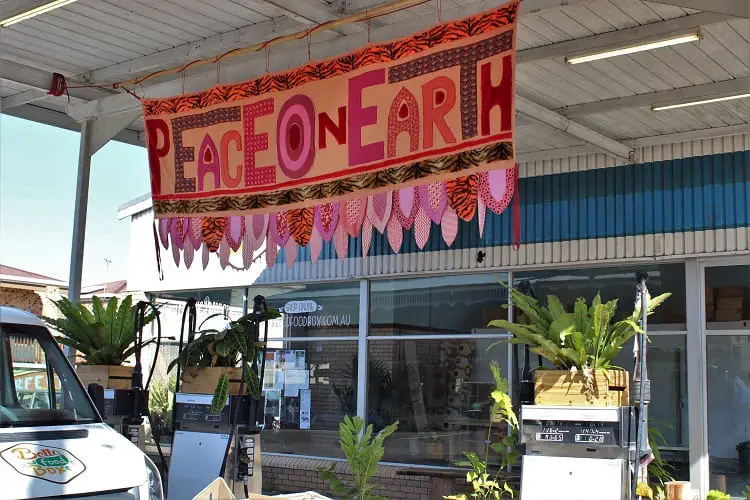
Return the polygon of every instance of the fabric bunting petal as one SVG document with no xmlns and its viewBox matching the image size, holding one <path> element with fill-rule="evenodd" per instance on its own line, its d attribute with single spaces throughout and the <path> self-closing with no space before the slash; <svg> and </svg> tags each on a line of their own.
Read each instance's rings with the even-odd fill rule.
<svg viewBox="0 0 750 500">
<path fill-rule="evenodd" d="M 449 204 L 454 210 L 460 219 L 469 222 L 474 218 L 476 213 L 477 187 L 477 175 L 469 175 L 471 176 L 462 177 L 447 181 L 446 186 L 448 201 Z"/>
<path fill-rule="evenodd" d="M 412 227 L 417 211 L 419 207 L 418 202 L 418 194 L 416 188 L 412 187 L 407 187 L 394 191 L 393 197 L 393 211 L 398 219 L 403 228 L 408 230 Z"/>
<path fill-rule="evenodd" d="M 226 269 L 229 264 L 230 252 L 230 247 L 227 238 L 223 238 L 220 243 L 218 251 L 219 261 L 222 269 Z"/>
<path fill-rule="evenodd" d="M 245 216 L 245 220 L 246 232 L 249 233 L 249 241 L 253 250 L 254 251 L 260 249 L 266 238 L 269 221 L 269 215 L 266 214 L 259 215 Z"/>
<path fill-rule="evenodd" d="M 314 210 L 314 223 L 317 230 L 323 241 L 330 242 L 338 225 L 339 217 L 339 203 L 323 203 L 323 204 L 316 206 Z"/>
<path fill-rule="evenodd" d="M 171 229 L 172 219 L 170 218 L 164 218 L 158 220 L 158 232 L 161 244 L 165 249 L 169 249 L 169 237 Z"/>
<path fill-rule="evenodd" d="M 403 241 L 403 228 L 397 217 L 394 215 L 389 221 L 387 226 L 387 230 L 388 240 L 391 247 L 394 253 L 398 254 L 401 248 Z"/>
<path fill-rule="evenodd" d="M 278 246 L 283 248 L 290 237 L 290 230 L 288 222 L 288 212 L 282 212 L 271 215 L 269 221 L 269 229 L 268 233 L 272 239 Z"/>
<path fill-rule="evenodd" d="M 208 265 L 210 252 L 208 248 L 208 245 L 202 245 L 202 267 L 204 271 L 206 269 Z"/>
<path fill-rule="evenodd" d="M 348 244 L 349 236 L 346 231 L 343 224 L 339 224 L 336 228 L 333 236 L 333 240 L 337 255 L 339 259 L 343 260 L 347 257 L 348 249 Z"/>
<path fill-rule="evenodd" d="M 486 215 L 486 206 L 482 200 L 481 195 L 477 200 L 477 213 L 479 236 L 482 240 L 485 227 Z"/>
<path fill-rule="evenodd" d="M 426 184 L 418 187 L 419 200 L 421 207 L 429 218 L 436 224 L 440 224 L 441 219 L 447 203 L 446 190 L 445 182 L 436 182 L 434 183 Z"/>
<path fill-rule="evenodd" d="M 189 269 L 193 263 L 194 257 L 194 250 L 191 238 L 187 238 L 185 241 L 183 251 L 183 258 L 186 268 Z"/>
<path fill-rule="evenodd" d="M 311 207 L 291 210 L 288 213 L 288 222 L 291 238 L 300 247 L 306 247 L 309 243 L 314 223 L 314 209 Z"/>
<path fill-rule="evenodd" d="M 440 225 L 443 239 L 448 247 L 452 246 L 457 236 L 458 232 L 459 221 L 456 212 L 450 207 L 446 207 Z"/>
<path fill-rule="evenodd" d="M 322 238 L 318 232 L 317 228 L 313 228 L 309 244 L 311 255 L 311 262 L 313 263 L 317 262 L 322 250 L 323 242 Z"/>
<path fill-rule="evenodd" d="M 420 207 L 416 215 L 414 222 L 414 236 L 418 247 L 421 251 L 425 247 L 430 235 L 431 225 L 431 221 L 426 212 Z"/>
<path fill-rule="evenodd" d="M 364 259 L 368 255 L 372 240 L 373 232 L 373 226 L 369 219 L 366 219 L 363 224 L 362 229 L 362 238 L 361 236 L 362 244 L 362 256 Z"/>
<path fill-rule="evenodd" d="M 202 238 L 205 245 L 210 252 L 216 252 L 219 248 L 220 243 L 224 238 L 224 234 L 227 222 L 225 217 L 204 217 L 201 222 Z"/>
<path fill-rule="evenodd" d="M 243 217 L 239 216 L 232 216 L 227 218 L 228 225 L 226 233 L 226 237 L 229 247 L 235 252 L 239 250 L 242 242 L 242 237 L 245 229 Z"/>
<path fill-rule="evenodd" d="M 277 257 L 278 250 L 276 244 L 269 239 L 266 243 L 266 263 L 268 268 L 274 267 Z"/>
<path fill-rule="evenodd" d="M 285 256 L 288 269 L 291 268 L 296 260 L 298 252 L 298 246 L 294 239 L 290 238 L 287 242 L 284 248 L 285 250 Z"/>
<path fill-rule="evenodd" d="M 514 192 L 514 184 L 515 169 L 508 168 L 493 170 L 479 174 L 478 191 L 481 199 L 486 207 L 490 209 L 493 213 L 500 214 L 508 207 L 512 200 Z"/>
<path fill-rule="evenodd" d="M 202 244 L 202 217 L 190 217 L 188 237 L 191 241 L 194 251 L 200 248 Z"/>
<path fill-rule="evenodd" d="M 392 192 L 385 192 L 368 197 L 366 213 L 367 218 L 380 234 L 384 234 L 392 213 L 393 200 L 393 196 Z"/>
<path fill-rule="evenodd" d="M 342 221 L 347 232 L 351 237 L 356 238 L 361 230 L 363 222 L 365 218 L 366 208 L 366 198 L 364 199 L 353 199 L 341 203 L 340 212 L 340 224 Z"/>
</svg>

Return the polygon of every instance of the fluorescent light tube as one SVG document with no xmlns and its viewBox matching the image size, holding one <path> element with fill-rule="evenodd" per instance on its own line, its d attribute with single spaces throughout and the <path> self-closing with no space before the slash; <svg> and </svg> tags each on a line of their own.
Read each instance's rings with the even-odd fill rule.
<svg viewBox="0 0 750 500">
<path fill-rule="evenodd" d="M 660 111 L 673 109 L 700 105 L 720 102 L 750 97 L 750 93 L 744 93 L 735 95 L 712 98 L 675 104 L 657 105 L 652 106 L 652 111 Z"/>
<path fill-rule="evenodd" d="M 662 40 L 644 43 L 590 54 L 579 56 L 566 57 L 566 62 L 570 64 L 578 64 L 608 58 L 640 52 L 685 43 L 687 43 L 700 40 L 700 32 L 690 33 Z"/>
<path fill-rule="evenodd" d="M 0 27 L 7 27 L 19 22 L 29 19 L 36 16 L 67 5 L 76 1 L 77 0 L 53 0 L 53 1 L 45 3 L 27 11 L 14 15 L 6 19 L 0 21 Z"/>
</svg>

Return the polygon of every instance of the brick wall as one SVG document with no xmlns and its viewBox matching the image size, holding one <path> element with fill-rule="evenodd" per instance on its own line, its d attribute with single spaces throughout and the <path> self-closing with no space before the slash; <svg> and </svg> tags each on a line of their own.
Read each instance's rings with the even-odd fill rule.
<svg viewBox="0 0 750 500">
<path fill-rule="evenodd" d="M 462 471 L 452 471 L 450 475 L 459 477 L 440 477 L 446 474 L 444 470 L 433 475 L 425 470 L 424 476 L 416 473 L 420 471 L 396 466 L 380 465 L 372 481 L 376 486 L 375 493 L 394 500 L 437 500 L 446 495 L 468 492 Z M 313 491 L 326 495 L 332 493 L 327 483 L 320 479 L 318 470 L 329 467 L 330 461 L 297 457 L 275 456 L 263 455 L 263 491 L 274 493 L 291 493 Z M 337 462 L 336 471 L 345 482 L 351 479 L 347 463 Z"/>
<path fill-rule="evenodd" d="M 0 305 L 13 307 L 25 310 L 37 315 L 42 315 L 44 311 L 44 307 L 42 299 L 38 293 L 34 291 L 2 287 L 0 287 Z"/>
</svg>

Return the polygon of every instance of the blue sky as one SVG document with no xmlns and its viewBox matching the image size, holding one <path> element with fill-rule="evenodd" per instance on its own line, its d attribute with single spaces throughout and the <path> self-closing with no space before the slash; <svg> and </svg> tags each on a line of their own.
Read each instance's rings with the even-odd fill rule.
<svg viewBox="0 0 750 500">
<path fill-rule="evenodd" d="M 68 279 L 77 171 L 79 137 L 77 133 L 0 114 L 0 263 L 47 275 L 64 280 Z M 120 204 L 150 191 L 146 148 L 111 142 L 93 156 L 92 160 L 83 274 L 83 284 L 94 284 L 109 280 L 126 279 L 128 267 L 129 220 L 117 221 L 117 209 Z M 112 261 L 108 271 L 105 258 Z"/>
</svg>

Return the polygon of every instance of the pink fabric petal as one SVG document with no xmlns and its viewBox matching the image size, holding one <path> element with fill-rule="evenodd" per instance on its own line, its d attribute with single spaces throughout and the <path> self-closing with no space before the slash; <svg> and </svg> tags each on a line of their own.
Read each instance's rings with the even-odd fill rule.
<svg viewBox="0 0 750 500">
<path fill-rule="evenodd" d="M 269 234 L 274 242 L 280 247 L 284 247 L 290 237 L 290 232 L 288 222 L 288 213 L 284 211 L 276 214 L 271 214 L 269 221 Z"/>
<path fill-rule="evenodd" d="M 173 242 L 171 247 L 173 259 L 177 268 L 180 264 L 180 255 L 181 249 Z"/>
<path fill-rule="evenodd" d="M 340 210 L 338 201 L 335 203 L 324 203 L 315 207 L 314 214 L 314 225 L 323 241 L 330 242 L 333 236 L 339 221 L 339 214 Z"/>
<path fill-rule="evenodd" d="M 435 224 L 439 224 L 443 213 L 447 204 L 447 199 L 446 186 L 444 182 L 436 182 L 424 185 L 418 186 L 419 201 L 422 208 L 425 212 Z"/>
<path fill-rule="evenodd" d="M 420 250 L 424 249 L 430 235 L 431 223 L 430 219 L 424 210 L 421 207 L 417 212 L 414 223 L 414 235 L 416 243 Z"/>
<path fill-rule="evenodd" d="M 450 247 L 454 242 L 457 236 L 459 224 L 458 217 L 454 209 L 449 206 L 445 209 L 441 223 L 442 236 L 447 246 Z"/>
<path fill-rule="evenodd" d="M 273 268 L 276 262 L 278 249 L 276 244 L 269 238 L 266 243 L 266 263 L 268 268 Z"/>
<path fill-rule="evenodd" d="M 510 168 L 504 169 L 497 169 L 480 174 L 478 180 L 478 193 L 485 206 L 495 213 L 500 214 L 508 207 L 513 197 L 515 174 L 515 169 Z"/>
<path fill-rule="evenodd" d="M 235 252 L 240 248 L 244 231 L 244 221 L 242 216 L 232 216 L 227 218 L 228 222 L 228 227 L 225 233 L 229 247 Z"/>
<path fill-rule="evenodd" d="M 407 187 L 393 192 L 393 211 L 404 229 L 410 229 L 416 216 L 418 205 L 418 194 L 415 187 Z"/>
<path fill-rule="evenodd" d="M 298 252 L 298 247 L 296 242 L 291 238 L 287 242 L 285 248 L 285 254 L 287 266 L 291 268 L 296 260 Z"/>
<path fill-rule="evenodd" d="M 218 253 L 220 264 L 222 269 L 226 269 L 229 264 L 230 250 L 229 242 L 228 244 L 227 240 L 225 236 L 221 241 L 219 246 Z"/>
<path fill-rule="evenodd" d="M 363 222 L 365 218 L 366 208 L 366 199 L 353 199 L 341 203 L 340 214 L 340 220 L 343 221 L 345 229 L 351 237 L 356 238 L 361 230 Z"/>
<path fill-rule="evenodd" d="M 336 228 L 333 236 L 333 240 L 336 251 L 338 258 L 342 260 L 347 257 L 349 237 L 343 224 L 339 224 Z"/>
<path fill-rule="evenodd" d="M 403 241 L 403 229 L 401 224 L 395 215 L 391 217 L 388 223 L 387 228 L 388 241 L 394 253 L 398 254 L 401 248 Z"/>
<path fill-rule="evenodd" d="M 486 206 L 480 196 L 477 199 L 477 213 L 479 229 L 479 233 L 480 239 L 483 238 L 484 231 L 486 218 Z"/>
<path fill-rule="evenodd" d="M 393 196 L 392 191 L 378 194 L 369 197 L 366 212 L 367 218 L 378 231 L 379 233 L 384 234 L 389 220 L 392 214 L 393 200 Z"/>
<path fill-rule="evenodd" d="M 194 251 L 195 250 L 199 249 L 202 243 L 202 217 L 194 217 L 189 219 L 189 230 L 187 234 L 187 238 L 191 241 Z"/>
<path fill-rule="evenodd" d="M 372 240 L 373 226 L 369 219 L 366 219 L 363 224 L 362 229 L 362 234 L 361 238 L 362 240 L 362 256 L 364 259 L 368 255 Z"/>
<path fill-rule="evenodd" d="M 322 250 L 323 244 L 323 240 L 315 227 L 314 227 L 312 231 L 309 246 L 311 254 L 311 262 L 313 263 L 317 262 Z"/>
<path fill-rule="evenodd" d="M 183 257 L 186 268 L 189 269 L 193 263 L 194 257 L 194 250 L 192 242 L 190 238 L 186 238 L 183 251 Z"/>
<path fill-rule="evenodd" d="M 162 245 L 165 249 L 169 249 L 169 236 L 171 228 L 172 219 L 168 218 L 158 219 L 158 230 L 160 241 Z"/>
<path fill-rule="evenodd" d="M 251 267 L 253 260 L 254 250 L 252 246 L 249 241 L 248 231 L 246 232 L 243 238 L 242 243 L 242 248 L 243 268 L 247 270 Z"/>
<path fill-rule="evenodd" d="M 262 245 L 266 237 L 268 229 L 269 219 L 268 214 L 261 215 L 245 216 L 246 233 L 249 233 L 249 241 L 253 251 L 258 250 Z"/>
<path fill-rule="evenodd" d="M 210 252 L 207 245 L 202 245 L 202 266 L 204 271 L 206 269 L 208 265 Z"/>
<path fill-rule="evenodd" d="M 170 238 L 173 249 L 175 248 L 179 250 L 183 249 L 184 241 L 183 218 L 177 218 L 173 220 L 170 229 Z"/>
</svg>

